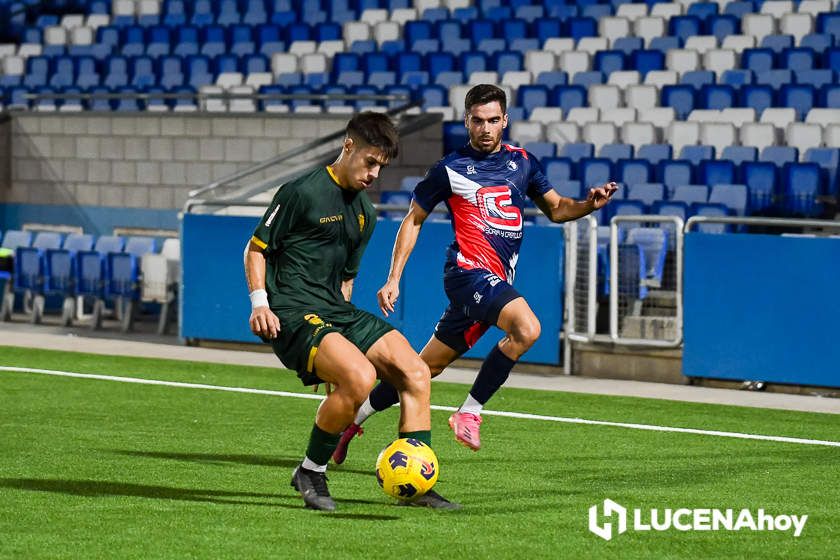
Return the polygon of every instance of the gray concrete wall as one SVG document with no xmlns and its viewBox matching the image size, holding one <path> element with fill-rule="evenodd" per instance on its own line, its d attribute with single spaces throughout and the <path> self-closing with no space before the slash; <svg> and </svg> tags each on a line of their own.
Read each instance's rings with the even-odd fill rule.
<svg viewBox="0 0 840 560">
<path fill-rule="evenodd" d="M 248 115 L 128 113 L 100 114 L 85 113 L 49 114 L 32 112 L 12 114 L 10 121 L 0 123 L 0 202 L 10 203 L 166 209 L 182 208 L 189 191 L 321 136 L 344 129 L 347 116 L 305 115 Z M 384 173 L 378 185 L 379 189 L 397 189 L 403 175 L 420 175 L 441 156 L 441 127 L 437 125 L 404 138 L 400 156 Z"/>
</svg>

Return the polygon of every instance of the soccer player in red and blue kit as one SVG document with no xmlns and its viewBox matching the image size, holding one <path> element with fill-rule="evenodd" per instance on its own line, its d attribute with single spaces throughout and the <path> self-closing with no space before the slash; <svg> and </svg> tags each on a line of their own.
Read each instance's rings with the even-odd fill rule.
<svg viewBox="0 0 840 560">
<path fill-rule="evenodd" d="M 508 123 L 505 92 L 494 85 L 484 84 L 471 88 L 465 99 L 465 125 L 469 133 L 469 144 L 441 159 L 417 186 L 409 209 L 396 237 L 389 276 L 378 294 L 379 305 L 385 315 L 393 311 L 403 270 L 425 220 L 438 203 L 444 202 L 451 213 L 455 238 L 448 250 L 444 273 L 444 288 L 450 303 L 420 355 L 435 376 L 474 345 L 492 324 L 505 331 L 505 336 L 487 356 L 463 405 L 448 420 L 458 442 L 476 451 L 480 446 L 479 430 L 483 406 L 504 383 L 516 362 L 534 343 L 540 335 L 540 323 L 528 304 L 512 285 L 523 233 L 523 211 L 528 196 L 552 222 L 563 222 L 579 218 L 605 206 L 618 187 L 612 182 L 589 190 L 586 200 L 577 201 L 558 195 L 548 182 L 537 159 L 523 149 L 501 143 L 502 132 Z M 333 457 L 336 464 L 344 461 L 350 440 L 362 431 L 360 426 L 369 416 L 399 402 L 397 391 L 383 380 L 359 408 L 354 422 L 345 429 Z"/>
</svg>

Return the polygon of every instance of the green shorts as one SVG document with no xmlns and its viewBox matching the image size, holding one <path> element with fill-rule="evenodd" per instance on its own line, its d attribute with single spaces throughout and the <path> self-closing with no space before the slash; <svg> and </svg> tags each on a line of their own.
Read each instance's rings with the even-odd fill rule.
<svg viewBox="0 0 840 560">
<path fill-rule="evenodd" d="M 304 385 L 313 385 L 324 382 L 315 375 L 314 360 L 319 344 L 325 335 L 332 332 L 338 332 L 353 344 L 364 354 L 379 339 L 394 328 L 382 319 L 368 312 L 352 307 L 338 311 L 316 313 L 304 309 L 298 310 L 273 310 L 280 320 L 281 329 L 277 338 L 271 341 L 274 352 L 287 368 L 296 370 Z"/>
</svg>

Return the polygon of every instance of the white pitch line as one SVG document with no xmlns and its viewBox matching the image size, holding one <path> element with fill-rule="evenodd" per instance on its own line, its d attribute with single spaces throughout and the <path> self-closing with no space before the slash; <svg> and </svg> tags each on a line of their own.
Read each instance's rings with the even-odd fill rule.
<svg viewBox="0 0 840 560">
<path fill-rule="evenodd" d="M 483 410 L 482 414 L 494 416 L 575 424 L 604 426 L 651 431 L 682 433 L 742 439 L 768 441 L 806 445 L 814 445 L 840 447 L 840 442 L 778 436 L 663 426 L 562 417 L 502 411 Z M 128 383 L 208 390 L 320 400 L 325 399 L 323 395 L 247 388 L 211 385 L 104 375 L 18 367 L 0 366 L 0 371 L 23 373 L 31 373 L 64 377 L 101 380 Z M 455 407 L 432 405 L 430 409 L 451 412 L 457 410 Z"/>
</svg>

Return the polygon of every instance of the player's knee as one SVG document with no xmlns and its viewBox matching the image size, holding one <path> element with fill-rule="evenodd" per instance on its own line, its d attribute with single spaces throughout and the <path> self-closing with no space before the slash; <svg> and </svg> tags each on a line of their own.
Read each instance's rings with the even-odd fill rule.
<svg viewBox="0 0 840 560">
<path fill-rule="evenodd" d="M 349 370 L 348 377 L 350 381 L 346 386 L 347 391 L 357 406 L 363 403 L 374 387 L 377 380 L 375 368 L 369 363 L 359 364 Z"/>
<path fill-rule="evenodd" d="M 402 371 L 407 390 L 417 393 L 421 393 L 428 392 L 430 385 L 431 372 L 429 366 L 418 357 L 407 365 Z"/>
<path fill-rule="evenodd" d="M 532 319 L 518 323 L 511 334 L 515 341 L 521 345 L 529 348 L 537 341 L 541 333 L 541 326 L 537 318 L 533 317 Z"/>
<path fill-rule="evenodd" d="M 429 369 L 431 377 L 435 377 L 441 374 L 447 366 L 442 363 L 435 363 L 431 364 L 428 364 Z"/>
</svg>

